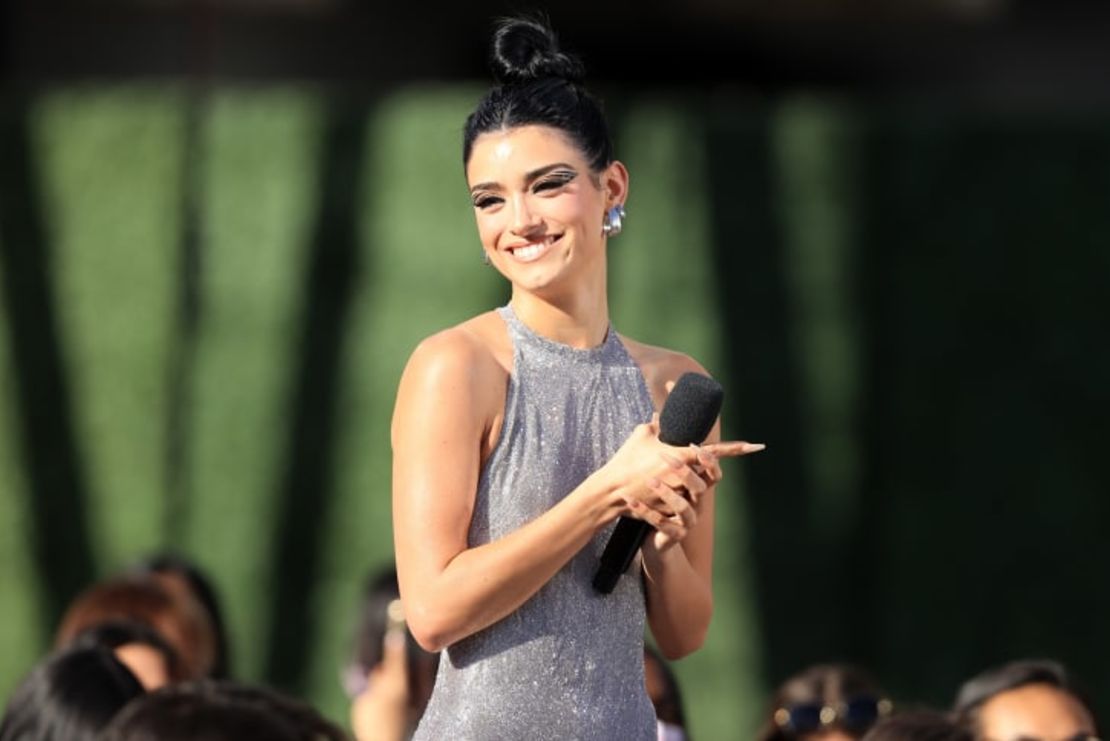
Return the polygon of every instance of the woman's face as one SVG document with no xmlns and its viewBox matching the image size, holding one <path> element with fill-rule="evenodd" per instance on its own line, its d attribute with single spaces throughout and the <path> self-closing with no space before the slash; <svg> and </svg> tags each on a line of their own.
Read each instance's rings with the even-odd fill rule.
<svg viewBox="0 0 1110 741">
<path fill-rule="evenodd" d="M 563 291 L 578 276 L 604 267 L 603 217 L 607 209 L 622 202 L 627 190 L 627 171 L 617 161 L 600 173 L 593 173 L 580 150 L 560 130 L 538 124 L 485 133 L 476 139 L 466 171 L 482 246 L 492 263 L 515 285 L 534 292 Z"/>
</svg>

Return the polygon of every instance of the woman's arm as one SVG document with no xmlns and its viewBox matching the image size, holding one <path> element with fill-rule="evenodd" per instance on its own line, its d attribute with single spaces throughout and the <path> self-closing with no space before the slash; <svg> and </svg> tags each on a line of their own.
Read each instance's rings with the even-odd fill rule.
<svg viewBox="0 0 1110 741">
<path fill-rule="evenodd" d="M 677 542 L 664 533 L 658 532 L 646 540 L 642 549 L 647 596 L 647 611 L 650 628 L 661 653 L 669 660 L 679 659 L 699 649 L 705 641 L 713 611 L 712 572 L 714 537 L 714 512 L 715 486 L 711 486 L 689 505 L 695 511 L 684 538 Z M 719 428 L 716 424 L 706 442 L 718 442 Z M 716 469 L 714 481 L 719 480 L 719 469 L 714 461 L 706 464 Z"/>
<path fill-rule="evenodd" d="M 725 452 L 730 444 L 719 446 L 720 426 L 718 420 L 702 447 L 705 454 L 699 466 L 709 485 L 703 491 L 687 490 L 683 501 L 673 494 L 672 519 L 682 522 L 681 538 L 660 530 L 645 541 L 642 550 L 649 626 L 660 650 L 666 658 L 673 660 L 687 655 L 701 647 L 707 634 L 713 611 L 712 577 L 715 509 L 715 485 L 722 473 L 714 454 L 745 454 L 761 450 L 763 445 L 743 443 L 741 451 Z M 707 373 L 702 366 L 685 355 L 641 346 L 642 366 L 657 407 L 661 407 L 669 390 L 669 385 L 685 372 Z M 659 515 L 644 517 L 650 522 Z"/>
<path fill-rule="evenodd" d="M 701 481 L 687 464 L 696 461 L 695 453 L 681 451 L 682 467 L 673 469 L 660 457 L 666 447 L 657 441 L 653 427 L 642 424 L 613 458 L 546 513 L 512 533 L 484 545 L 468 547 L 467 538 L 479 476 L 481 439 L 504 402 L 504 370 L 478 339 L 458 327 L 425 340 L 413 354 L 400 382 L 392 426 L 394 535 L 399 581 L 409 626 L 420 645 L 434 652 L 505 617 L 533 595 L 605 525 L 629 510 L 627 500 L 643 501 L 645 508 L 662 507 L 647 482 L 654 474 L 693 485 Z M 677 526 L 664 526 L 664 530 L 680 538 Z"/>
</svg>

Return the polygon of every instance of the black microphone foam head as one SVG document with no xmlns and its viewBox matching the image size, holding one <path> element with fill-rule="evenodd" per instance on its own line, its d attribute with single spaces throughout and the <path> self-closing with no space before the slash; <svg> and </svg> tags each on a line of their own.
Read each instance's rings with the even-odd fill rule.
<svg viewBox="0 0 1110 741">
<path fill-rule="evenodd" d="M 723 399 L 723 388 L 713 378 L 688 371 L 679 378 L 666 400 L 660 415 L 660 441 L 672 445 L 681 446 L 703 442 L 710 432 L 721 410 Z"/>
</svg>

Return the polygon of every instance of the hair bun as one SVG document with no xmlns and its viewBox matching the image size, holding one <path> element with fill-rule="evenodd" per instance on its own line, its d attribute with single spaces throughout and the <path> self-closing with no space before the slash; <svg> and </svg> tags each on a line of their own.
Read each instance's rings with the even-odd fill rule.
<svg viewBox="0 0 1110 741">
<path fill-rule="evenodd" d="M 557 39 L 552 29 L 541 20 L 533 18 L 510 18 L 500 22 L 494 34 L 491 55 L 491 60 L 495 77 L 501 83 L 525 83 L 544 78 L 560 78 L 576 82 L 581 81 L 584 76 L 584 67 L 578 59 L 559 50 Z"/>
</svg>

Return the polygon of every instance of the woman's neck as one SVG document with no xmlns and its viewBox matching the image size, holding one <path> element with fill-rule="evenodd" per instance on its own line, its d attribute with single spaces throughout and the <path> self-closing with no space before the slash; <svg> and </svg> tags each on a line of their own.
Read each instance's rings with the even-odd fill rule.
<svg viewBox="0 0 1110 741">
<path fill-rule="evenodd" d="M 514 289 L 511 301 L 513 311 L 522 322 L 539 335 L 556 342 L 580 349 L 587 349 L 601 345 L 605 340 L 609 327 L 607 296 L 605 290 L 590 292 L 579 291 L 567 296 L 561 296 L 557 298 L 541 297 L 526 291 Z"/>
</svg>

